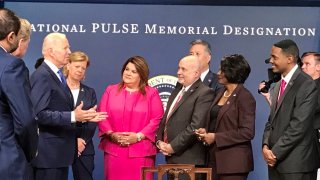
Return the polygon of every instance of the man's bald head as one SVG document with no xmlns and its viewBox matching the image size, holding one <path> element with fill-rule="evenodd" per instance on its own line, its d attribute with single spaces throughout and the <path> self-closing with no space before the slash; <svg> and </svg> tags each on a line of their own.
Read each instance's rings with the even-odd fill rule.
<svg viewBox="0 0 320 180">
<path fill-rule="evenodd" d="M 201 73 L 200 72 L 200 63 L 197 57 L 197 56 L 190 55 L 181 59 L 179 63 L 177 75 L 178 75 L 178 82 L 185 86 L 185 87 L 190 85 L 194 82 L 199 79 Z"/>
</svg>

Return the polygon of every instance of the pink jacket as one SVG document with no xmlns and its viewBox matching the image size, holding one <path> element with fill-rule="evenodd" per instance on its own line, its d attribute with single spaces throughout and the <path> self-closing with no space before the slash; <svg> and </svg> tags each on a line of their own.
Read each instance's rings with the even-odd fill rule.
<svg viewBox="0 0 320 180">
<path fill-rule="evenodd" d="M 126 97 L 129 93 L 124 88 L 120 91 L 118 91 L 118 84 L 108 86 L 101 99 L 99 109 L 100 111 L 104 111 L 108 113 L 108 118 L 105 120 L 99 123 L 99 135 L 102 138 L 98 147 L 105 152 L 117 156 L 124 156 L 122 149 L 124 148 L 102 136 L 106 132 L 110 131 L 117 132 L 134 132 L 136 133 L 141 132 L 147 137 L 138 143 L 132 144 L 128 147 L 129 153 L 127 156 L 132 157 L 144 157 L 154 155 L 158 152 L 155 145 L 155 136 L 160 122 L 163 115 L 163 107 L 157 89 L 147 86 L 146 88 L 146 95 L 144 96 L 140 93 L 136 93 L 133 107 L 130 113 L 125 113 L 124 111 L 126 103 Z M 123 119 L 128 117 L 131 119 Z"/>
</svg>

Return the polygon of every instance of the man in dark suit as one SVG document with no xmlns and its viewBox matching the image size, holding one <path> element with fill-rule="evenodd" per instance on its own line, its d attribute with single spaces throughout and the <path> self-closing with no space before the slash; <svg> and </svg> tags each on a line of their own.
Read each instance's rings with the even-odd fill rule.
<svg viewBox="0 0 320 180">
<path fill-rule="evenodd" d="M 208 86 L 216 93 L 218 89 L 222 87 L 218 82 L 217 74 L 213 73 L 209 68 L 210 67 L 211 55 L 211 48 L 210 44 L 206 41 L 200 39 L 196 39 L 190 43 L 191 47 L 190 46 L 189 54 L 192 55 L 197 56 L 200 63 L 200 78 L 203 83 Z"/>
<path fill-rule="evenodd" d="M 0 89 L 0 134 L 0 169 L 1 179 L 10 179 L 19 180 L 28 179 L 29 174 L 28 173 L 27 165 L 36 155 L 37 145 L 38 141 L 37 126 L 30 96 L 29 72 L 22 59 L 18 59 L 10 54 L 17 49 L 19 41 L 19 37 L 18 37 L 20 26 L 19 18 L 11 11 L 0 7 L 0 70 L 1 74 Z"/>
<path fill-rule="evenodd" d="M 197 166 L 201 166 L 205 165 L 205 148 L 202 143 L 198 141 L 194 133 L 194 130 L 205 126 L 206 121 L 205 117 L 209 109 L 211 103 L 214 97 L 213 91 L 207 86 L 200 81 L 200 64 L 196 56 L 187 56 L 180 60 L 178 68 L 178 83 L 175 89 L 169 98 L 167 109 L 161 121 L 157 134 L 157 146 L 166 157 L 167 163 L 174 164 L 184 163 L 185 164 L 194 164 Z M 184 180 L 187 177 L 183 177 Z"/>
<path fill-rule="evenodd" d="M 263 156 L 268 166 L 269 174 L 269 179 L 274 180 L 282 179 L 299 180 L 315 180 L 318 161 L 316 148 L 315 135 L 313 128 L 314 111 L 316 106 L 317 92 L 315 82 L 306 74 L 298 68 L 297 61 L 299 58 L 299 51 L 295 42 L 291 40 L 284 40 L 272 45 L 270 62 L 272 65 L 273 72 L 281 73 L 282 79 L 275 85 L 273 94 L 278 95 L 277 98 L 272 98 L 270 115 L 265 127 L 263 138 L 263 146 L 262 150 Z"/>
<path fill-rule="evenodd" d="M 74 109 L 74 105 L 71 92 L 66 83 L 64 76 L 62 75 L 61 68 L 69 62 L 68 60 L 70 52 L 69 43 L 65 35 L 60 33 L 51 33 L 46 36 L 43 43 L 42 53 L 45 59 L 44 61 L 31 76 L 31 96 L 38 119 L 39 129 L 39 136 L 38 155 L 33 162 L 35 175 L 35 179 L 40 180 L 46 179 L 61 180 L 68 178 L 68 166 L 72 164 L 76 154 L 76 141 L 75 124 L 76 122 L 91 121 L 99 121 L 106 118 L 105 113 L 100 113 L 96 112 L 96 106 L 88 110 L 82 110 L 83 104 L 82 103 Z"/>
<path fill-rule="evenodd" d="M 320 111 L 320 53 L 314 52 L 304 52 L 301 58 L 302 62 L 302 66 L 301 69 L 306 73 L 315 81 L 317 88 L 318 92 L 317 105 L 315 111 L 314 124 L 314 128 L 316 131 L 317 137 L 316 142 L 317 140 L 318 153 L 318 157 L 320 157 Z"/>
</svg>

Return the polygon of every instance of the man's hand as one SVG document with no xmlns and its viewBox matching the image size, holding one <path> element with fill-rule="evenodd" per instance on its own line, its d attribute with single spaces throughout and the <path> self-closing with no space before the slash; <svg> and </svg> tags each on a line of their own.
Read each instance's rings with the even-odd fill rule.
<svg viewBox="0 0 320 180">
<path fill-rule="evenodd" d="M 107 112 L 96 112 L 97 106 L 93 106 L 95 107 L 88 109 L 90 110 L 82 110 L 83 106 L 83 102 L 81 101 L 80 105 L 78 105 L 74 111 L 75 113 L 75 117 L 76 121 L 83 122 L 98 122 L 104 120 L 108 117 Z"/>
<path fill-rule="evenodd" d="M 266 162 L 268 166 L 273 167 L 275 166 L 277 160 L 275 155 L 273 153 L 268 147 L 267 145 L 264 145 L 262 151 L 262 152 L 264 159 Z"/>
<path fill-rule="evenodd" d="M 171 146 L 171 145 L 162 141 L 159 141 L 157 144 L 157 146 L 162 154 L 166 156 L 172 156 L 170 155 L 174 153 L 174 151 Z"/>
<path fill-rule="evenodd" d="M 86 144 L 85 140 L 81 138 L 77 138 L 78 150 L 78 157 L 81 156 L 81 155 L 85 148 Z"/>
</svg>

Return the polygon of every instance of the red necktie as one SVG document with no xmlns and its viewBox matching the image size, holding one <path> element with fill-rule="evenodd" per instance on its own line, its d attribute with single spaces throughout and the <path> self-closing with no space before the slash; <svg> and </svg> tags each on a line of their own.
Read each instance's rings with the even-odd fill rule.
<svg viewBox="0 0 320 180">
<path fill-rule="evenodd" d="M 167 130 L 167 124 L 169 119 L 172 114 L 172 113 L 177 107 L 177 106 L 182 98 L 185 92 L 185 91 L 184 87 L 181 91 L 180 95 L 177 98 L 176 102 L 174 104 L 172 109 L 171 110 L 170 112 L 170 108 L 166 119 L 165 125 L 163 137 L 165 143 L 168 143 Z"/>
<path fill-rule="evenodd" d="M 279 95 L 278 100 L 280 99 L 284 92 L 286 85 L 286 80 L 285 82 L 282 78 L 281 82 Z"/>
</svg>

